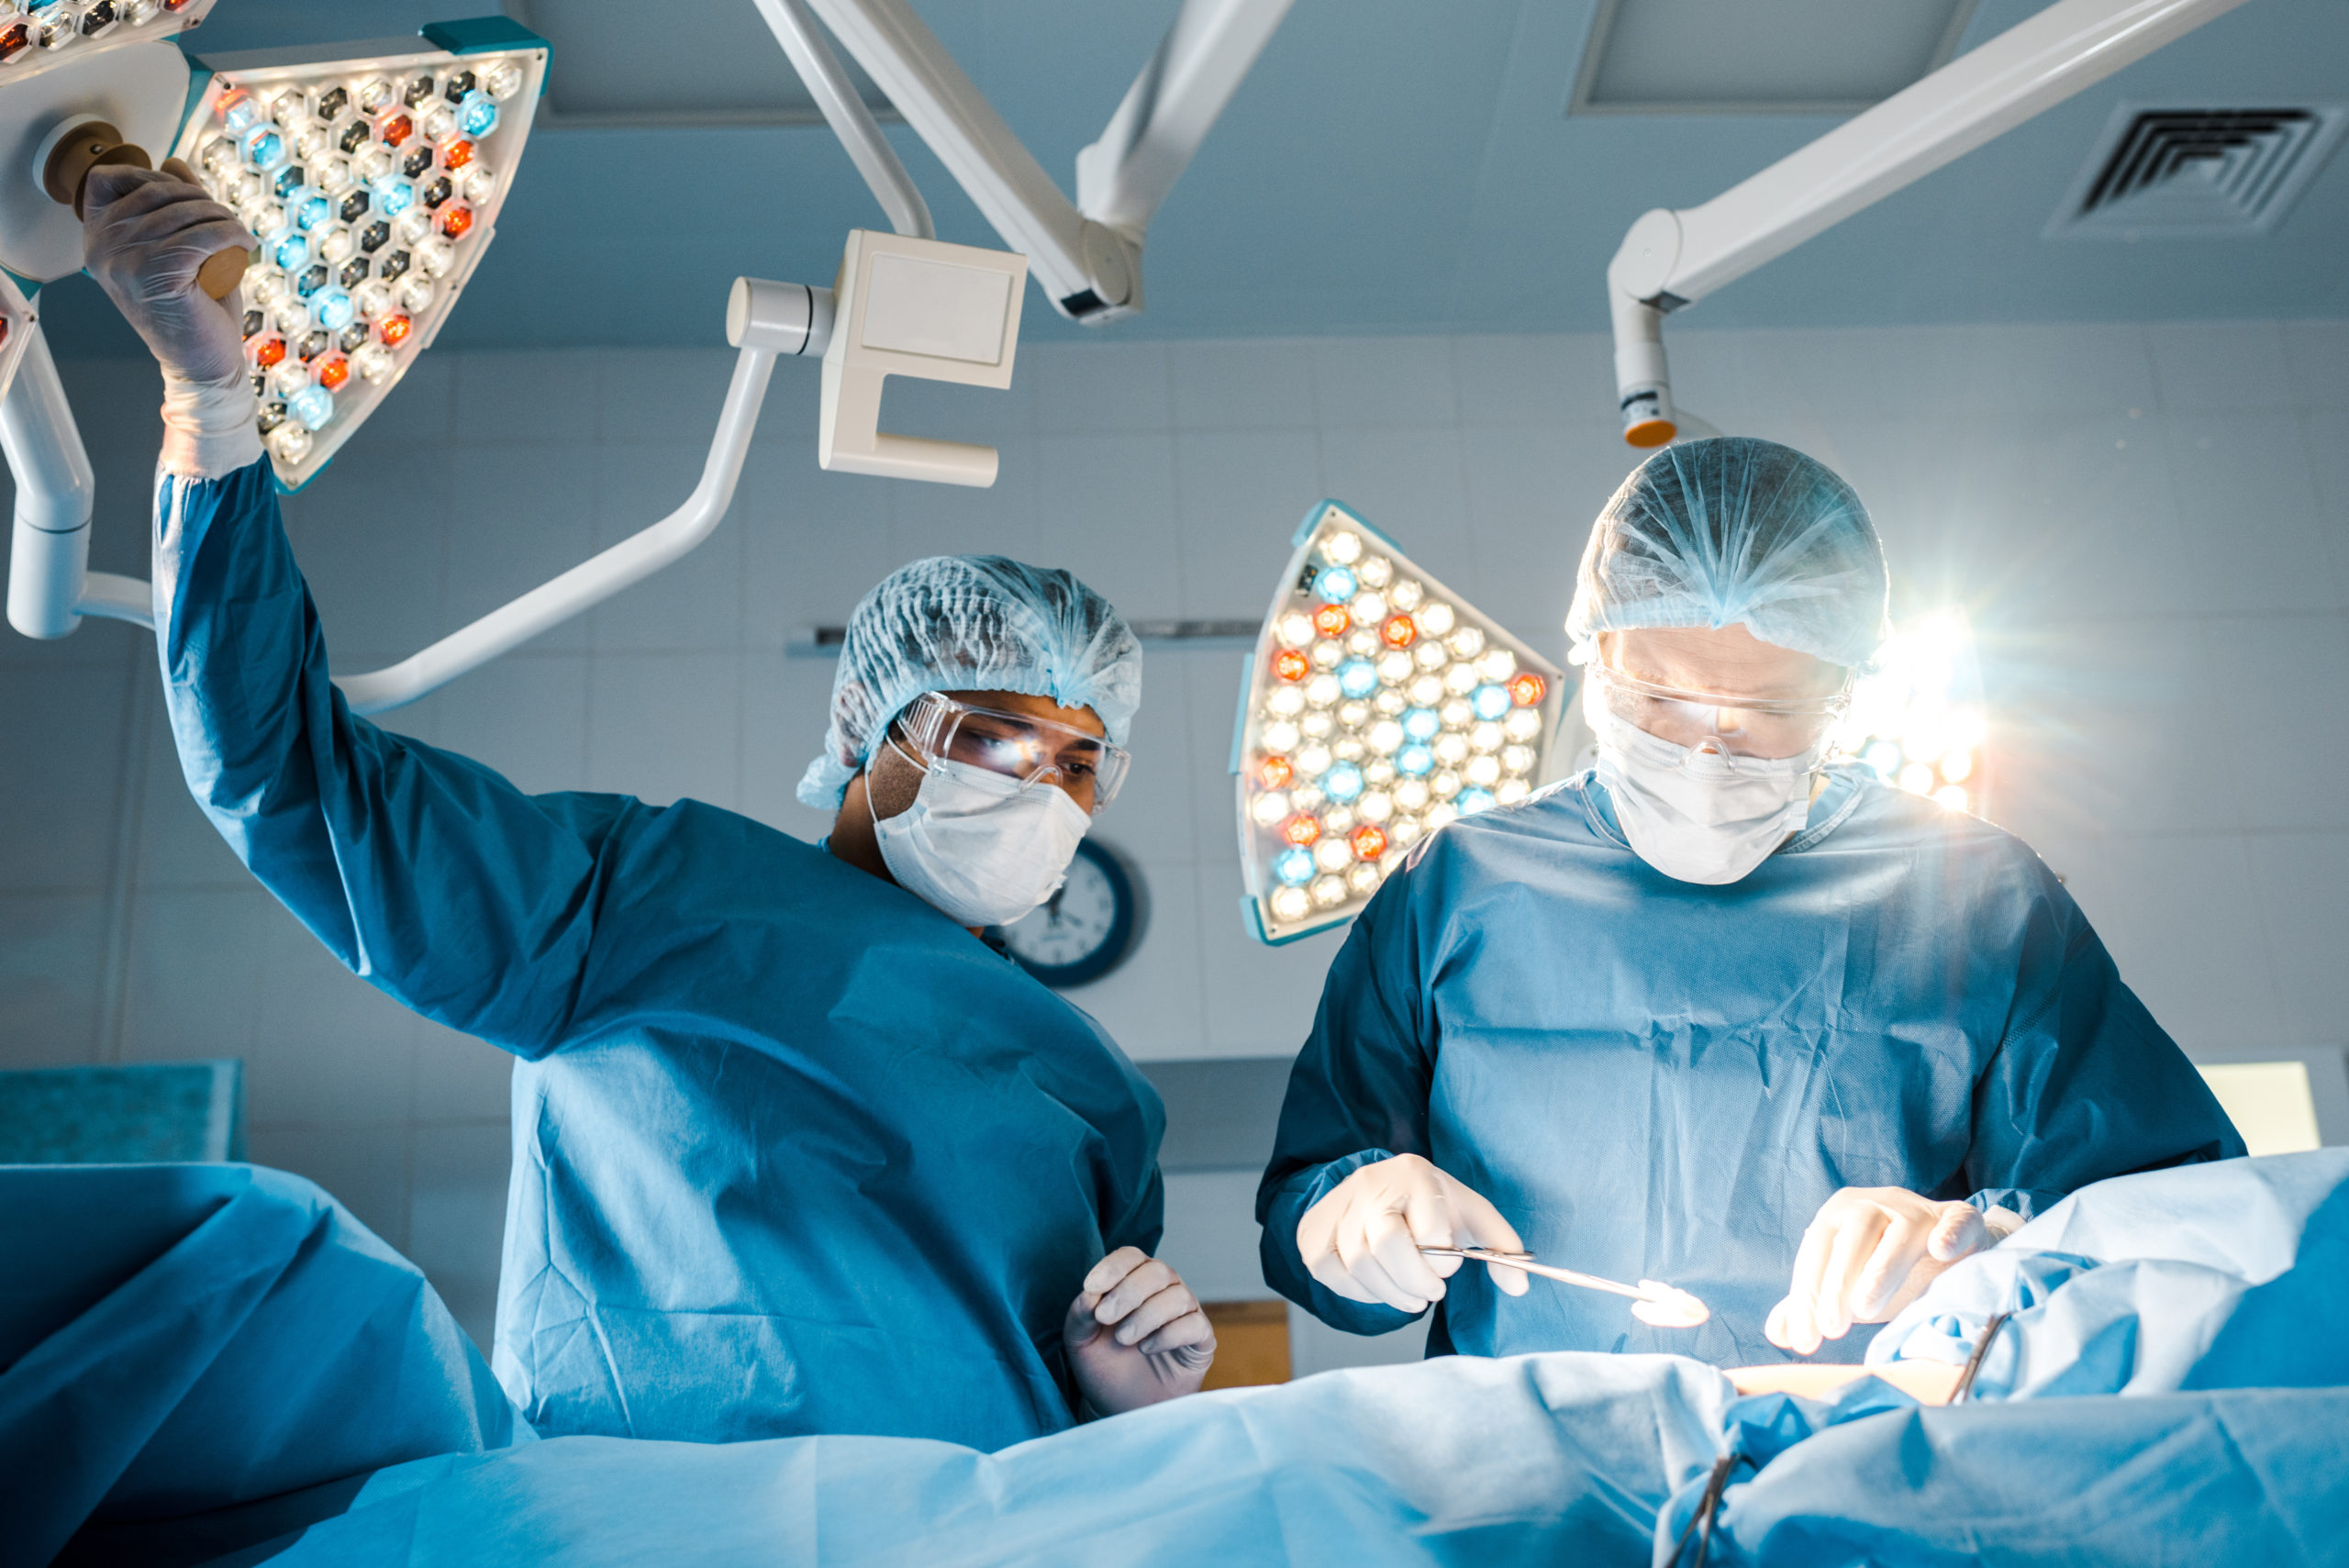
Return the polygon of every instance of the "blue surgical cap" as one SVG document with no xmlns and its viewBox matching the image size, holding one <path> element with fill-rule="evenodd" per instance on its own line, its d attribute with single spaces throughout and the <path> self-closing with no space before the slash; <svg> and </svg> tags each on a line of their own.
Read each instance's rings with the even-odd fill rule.
<svg viewBox="0 0 2349 1568">
<path fill-rule="evenodd" d="M 1141 651 L 1137 638 L 1112 605 L 1066 571 L 1037 568 L 996 555 L 920 559 L 891 573 L 865 596 L 850 617 L 835 681 L 823 753 L 811 763 L 797 788 L 797 799 L 820 810 L 838 807 L 848 782 L 867 763 L 889 725 L 911 700 L 926 692 L 957 690 L 1005 691 L 1050 697 L 1065 708 L 1091 707 L 1113 744 L 1124 745 L 1141 698 Z"/>
<path fill-rule="evenodd" d="M 1756 639 L 1847 667 L 1866 664 L 1886 636 L 1888 579 L 1879 538 L 1863 505 L 1850 486 L 1822 463 L 1788 447 L 1752 438 L 1718 438 L 1675 444 L 1651 457 L 1631 474 L 1598 517 L 1584 556 L 1566 627 L 1579 648 L 1602 632 L 1653 628 L 1745 626 Z"/>
</svg>

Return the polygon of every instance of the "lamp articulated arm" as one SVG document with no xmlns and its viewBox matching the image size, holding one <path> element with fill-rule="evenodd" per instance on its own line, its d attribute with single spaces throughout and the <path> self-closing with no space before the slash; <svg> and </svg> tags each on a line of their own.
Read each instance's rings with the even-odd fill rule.
<svg viewBox="0 0 2349 1568">
<path fill-rule="evenodd" d="M 1607 271 L 1625 439 L 1634 446 L 1658 446 L 1674 439 L 1677 427 L 1661 329 L 1662 317 L 1714 292 L 1836 224 L 2237 6 L 2244 0 L 2062 0 L 1703 205 L 1680 211 L 1653 209 L 1635 221 Z"/>
</svg>

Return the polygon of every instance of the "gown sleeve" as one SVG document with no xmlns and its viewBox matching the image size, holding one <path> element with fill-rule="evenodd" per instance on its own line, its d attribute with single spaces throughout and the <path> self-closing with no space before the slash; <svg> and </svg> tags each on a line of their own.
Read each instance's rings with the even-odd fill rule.
<svg viewBox="0 0 2349 1568">
<path fill-rule="evenodd" d="M 1964 1177 L 1978 1207 L 2001 1205 L 2031 1219 L 2077 1188 L 2111 1176 L 2243 1155 L 2245 1145 L 2198 1071 L 2121 978 L 2113 960 L 2068 894 L 2056 887 L 2033 913 L 2024 936 L 2022 966 L 2006 1035 L 1975 1086 L 1972 1142 Z"/>
<path fill-rule="evenodd" d="M 244 863 L 348 967 L 417 1012 L 525 1056 L 540 1056 L 559 1044 L 577 1010 L 613 832 L 632 804 L 624 797 L 579 795 L 528 795 L 482 764 L 384 731 L 351 713 L 331 682 L 319 620 L 284 532 L 266 459 L 220 479 L 159 478 L 153 560 L 159 651 L 167 707 L 184 775 L 197 803 Z"/>
<path fill-rule="evenodd" d="M 1303 1263 L 1297 1241 L 1297 1225 L 1307 1211 L 1358 1168 L 1407 1152 L 1430 1157 L 1429 1101 L 1432 1079 L 1434 1030 L 1427 1019 L 1414 936 L 1419 924 L 1409 887 L 1416 865 L 1392 877 L 1357 919 L 1329 972 L 1310 1037 L 1292 1069 L 1271 1159 L 1256 1200 L 1262 1266 L 1268 1284 L 1333 1327 L 1359 1334 L 1389 1333 L 1422 1315 L 1341 1297 L 1314 1280 Z"/>
</svg>

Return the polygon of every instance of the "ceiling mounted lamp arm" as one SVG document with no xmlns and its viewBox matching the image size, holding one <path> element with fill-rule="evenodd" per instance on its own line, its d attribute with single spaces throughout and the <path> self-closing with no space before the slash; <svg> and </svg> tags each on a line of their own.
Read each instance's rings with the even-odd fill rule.
<svg viewBox="0 0 2349 1568">
<path fill-rule="evenodd" d="M 1292 0 L 1184 0 L 1174 22 L 1124 97 L 1100 138 L 1077 156 L 1078 208 L 1085 216 L 1123 232 L 1139 246 L 1149 223 L 1285 17 Z"/>
<path fill-rule="evenodd" d="M 752 0 L 898 236 L 935 239 L 930 213 L 911 177 L 886 141 L 874 118 L 821 34 L 803 0 Z"/>
<path fill-rule="evenodd" d="M 2062 0 L 1709 201 L 1684 211 L 1651 210 L 1633 224 L 1607 272 L 1625 439 L 1635 446 L 1657 446 L 1674 438 L 1676 424 L 1661 332 L 1662 317 L 1697 301 L 1854 214 L 2231 9 L 2244 0 Z"/>
<path fill-rule="evenodd" d="M 1059 311 L 1074 319 L 1096 325 L 1139 312 L 1141 306 L 1141 239 L 1146 223 L 1286 11 L 1290 0 L 1186 0 L 1170 32 L 1129 93 L 1101 140 L 1079 156 L 1080 205 L 1069 201 L 905 0 L 807 0 L 940 159 L 1009 249 L 1019 252 Z"/>
</svg>

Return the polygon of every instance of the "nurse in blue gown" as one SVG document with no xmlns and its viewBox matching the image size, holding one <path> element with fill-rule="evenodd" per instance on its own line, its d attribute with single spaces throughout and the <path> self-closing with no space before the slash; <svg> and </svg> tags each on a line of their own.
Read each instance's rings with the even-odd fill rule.
<svg viewBox="0 0 2349 1568">
<path fill-rule="evenodd" d="M 986 557 L 921 561 L 885 580 L 852 616 L 824 747 L 800 797 L 839 810 L 828 844 L 808 845 L 720 808 L 596 794 L 525 795 L 488 768 L 354 717 L 330 681 L 327 639 L 282 528 L 236 317 L 193 284 L 201 261 L 248 238 L 177 170 L 103 170 L 90 184 L 87 266 L 156 353 L 164 373 L 166 439 L 157 493 L 153 576 L 166 706 L 196 801 L 249 867 L 344 963 L 408 1006 L 515 1054 L 512 1174 L 493 1364 L 536 1430 L 719 1441 L 841 1431 L 932 1437 L 990 1450 L 1198 1387 L 1214 1340 L 1192 1294 L 1152 1252 L 1162 1231 L 1161 1102 L 1102 1029 L 984 942 L 977 932 L 1042 904 L 1126 766 L 1120 747 L 1140 696 L 1140 646 L 1113 607 L 1070 575 Z"/>
<path fill-rule="evenodd" d="M 2199 1076 L 2143 1006 L 2055 875 L 2018 839 L 1830 758 L 1831 730 L 1883 636 L 1888 582 L 1877 534 L 1855 494 L 1819 462 L 1769 441 L 1727 438 L 1671 446 L 1636 470 L 1600 515 L 1583 559 L 1569 628 L 1588 667 L 1584 707 L 1599 741 L 1596 767 L 1516 805 L 1457 821 L 1429 839 L 1364 909 L 1329 973 L 1317 1020 L 1295 1068 L 1258 1207 L 1267 1282 L 1337 1328 L 1378 1334 L 1435 1307 L 1429 1351 L 1680 1351 L 1728 1366 L 1812 1354 L 1856 1362 L 1874 1331 L 1944 1269 L 2093 1180 L 2244 1151 Z M 1423 1244 L 1516 1249 L 1601 1277 L 1675 1283 L 1712 1307 L 1701 1328 L 1650 1327 L 1615 1297 L 1421 1254 Z"/>
</svg>

